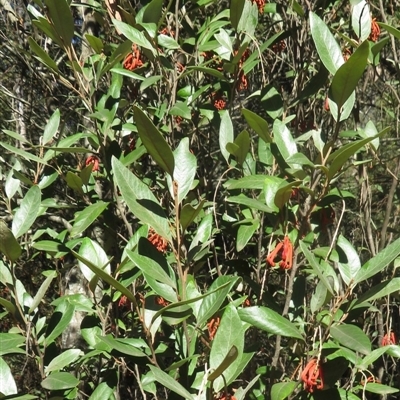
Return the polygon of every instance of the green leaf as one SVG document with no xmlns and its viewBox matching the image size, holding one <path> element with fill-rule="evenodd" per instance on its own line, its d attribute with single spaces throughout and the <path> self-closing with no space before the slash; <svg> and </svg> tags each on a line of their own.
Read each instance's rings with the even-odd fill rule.
<svg viewBox="0 0 400 400">
<path fill-rule="evenodd" d="M 259 221 L 257 220 L 252 220 L 251 219 L 250 224 L 246 223 L 239 226 L 237 235 L 236 248 L 238 252 L 244 249 L 248 242 L 259 227 Z"/>
<path fill-rule="evenodd" d="M 0 356 L 7 354 L 13 353 L 17 350 L 19 346 L 22 346 L 25 342 L 25 338 L 22 336 L 18 334 L 14 333 L 0 333 L 0 344 L 1 342 L 0 351 Z"/>
<path fill-rule="evenodd" d="M 21 253 L 21 248 L 18 242 L 10 229 L 9 229 L 4 221 L 0 219 L 0 251 L 12 262 L 16 261 L 20 257 Z"/>
<path fill-rule="evenodd" d="M 115 177 L 115 181 L 119 188 L 122 196 L 131 211 L 143 224 L 150 225 L 160 235 L 169 241 L 172 241 L 168 220 L 163 209 L 147 185 L 145 184 L 124 166 L 114 156 L 112 162 L 112 166 Z"/>
<path fill-rule="evenodd" d="M 143 144 L 156 163 L 166 172 L 171 176 L 173 176 L 175 163 L 173 154 L 169 146 L 162 135 L 151 121 L 142 110 L 135 106 L 133 107 L 134 115 L 139 135 Z"/>
<path fill-rule="evenodd" d="M 138 268 L 142 271 L 144 275 L 150 276 L 155 279 L 175 289 L 177 288 L 176 282 L 174 282 L 171 278 L 157 262 L 150 258 L 131 251 L 127 249 L 127 255 Z"/>
<path fill-rule="evenodd" d="M 64 368 L 65 367 L 70 366 L 83 355 L 83 352 L 79 349 L 68 349 L 57 356 L 51 360 L 49 364 L 45 367 L 45 373 L 48 374 L 54 371 L 58 371 Z"/>
<path fill-rule="evenodd" d="M 368 39 L 371 31 L 371 22 L 370 9 L 368 4 L 366 0 L 359 0 L 352 6 L 352 17 L 351 21 L 353 30 L 360 41 L 364 41 Z"/>
<path fill-rule="evenodd" d="M 46 165 L 46 162 L 33 154 L 30 153 L 26 151 L 7 144 L 3 142 L 0 142 L 0 145 L 4 147 L 5 149 L 9 151 L 14 155 L 18 155 L 27 160 L 33 161 L 37 163 Z"/>
<path fill-rule="evenodd" d="M 362 43 L 346 62 L 338 69 L 333 78 L 330 90 L 330 98 L 336 103 L 338 110 L 340 110 L 357 86 L 359 81 L 362 76 L 366 66 L 369 53 L 369 42 L 367 40 Z"/>
<path fill-rule="evenodd" d="M 347 347 L 355 351 L 357 351 L 365 355 L 371 354 L 371 344 L 369 339 L 367 335 L 358 327 L 354 325 L 342 324 L 343 325 L 332 326 L 330 330 L 331 336 L 343 346 Z"/>
<path fill-rule="evenodd" d="M 226 81 L 224 74 L 219 71 L 212 68 L 210 68 L 199 66 L 191 66 L 187 67 L 188 72 L 189 71 L 198 71 L 211 75 L 215 77 L 221 81 Z"/>
<path fill-rule="evenodd" d="M 84 194 L 82 187 L 83 185 L 82 179 L 76 174 L 70 171 L 68 171 L 65 177 L 66 182 L 69 187 L 76 192 L 83 196 Z"/>
<path fill-rule="evenodd" d="M 158 37 L 158 42 L 159 46 L 168 50 L 175 50 L 180 48 L 180 46 L 178 42 L 173 38 L 167 35 L 161 34 Z"/>
<path fill-rule="evenodd" d="M 231 179 L 226 182 L 225 182 L 223 186 L 228 190 L 241 189 L 262 189 L 264 188 L 265 180 L 270 177 L 266 175 L 252 175 L 248 176 L 242 177 L 238 179 Z"/>
<path fill-rule="evenodd" d="M 62 42 L 65 47 L 69 47 L 71 45 L 72 39 L 74 35 L 74 23 L 71 11 L 67 0 L 45 0 L 45 2 L 52 25 Z"/>
<path fill-rule="evenodd" d="M 386 395 L 396 393 L 400 390 L 383 384 L 377 383 L 368 383 L 364 386 L 361 386 L 361 385 L 357 387 L 358 389 L 367 391 L 373 393 L 382 395 Z"/>
<path fill-rule="evenodd" d="M 234 144 L 238 146 L 238 151 L 235 152 L 235 156 L 239 164 L 239 165 L 243 165 L 245 162 L 248 153 L 250 148 L 250 138 L 249 133 L 245 130 L 243 130 L 236 138 L 234 142 Z"/>
<path fill-rule="evenodd" d="M 59 74 L 59 70 L 57 65 L 55 61 L 40 47 L 32 37 L 28 37 L 28 42 L 32 51 L 36 54 L 39 60 L 51 70 Z"/>
<path fill-rule="evenodd" d="M 133 304 L 136 309 L 136 299 L 134 295 L 126 288 L 122 284 L 117 281 L 104 270 L 97 267 L 92 263 L 88 260 L 84 258 L 78 253 L 71 249 L 71 253 L 80 261 L 90 268 L 98 277 L 102 279 L 107 283 L 119 291 L 129 299 Z"/>
<path fill-rule="evenodd" d="M 162 15 L 162 9 L 163 1 L 161 0 L 152 0 L 151 2 L 146 5 L 143 9 L 143 15 L 142 22 L 147 23 L 151 23 L 158 24 L 160 19 Z M 142 10 L 138 11 L 141 12 Z"/>
<path fill-rule="evenodd" d="M 182 203 L 192 186 L 196 174 L 197 164 L 197 160 L 195 156 L 190 152 L 189 147 L 189 138 L 183 138 L 180 142 L 178 147 L 173 153 L 175 166 L 173 174 L 174 181 L 177 186 L 178 204 Z M 171 176 L 167 176 L 170 192 L 173 199 L 174 197 L 174 186 L 170 177 Z"/>
<path fill-rule="evenodd" d="M 50 390 L 63 390 L 73 388 L 78 385 L 80 381 L 70 373 L 66 372 L 57 372 L 52 374 L 41 382 L 41 386 L 45 389 Z"/>
<path fill-rule="evenodd" d="M 275 194 L 274 200 L 274 204 L 280 209 L 282 209 L 286 203 L 290 200 L 292 193 L 293 188 L 300 185 L 303 181 L 297 181 L 289 182 L 283 181 L 278 187 L 278 189 Z"/>
<path fill-rule="evenodd" d="M 56 309 L 52 315 L 47 329 L 45 340 L 45 344 L 46 348 L 49 345 L 64 332 L 71 320 L 74 314 L 75 310 L 75 306 L 65 303 L 61 303 Z M 61 314 L 61 319 L 59 315 L 59 314 Z"/>
<path fill-rule="evenodd" d="M 302 101 L 309 98 L 318 92 L 325 84 L 329 76 L 329 72 L 324 65 L 320 65 L 317 74 L 312 77 L 308 82 L 295 101 Z"/>
<path fill-rule="evenodd" d="M 384 249 L 371 259 L 364 264 L 358 272 L 354 279 L 354 283 L 357 284 L 377 274 L 387 267 L 400 253 L 400 238 L 390 244 Z"/>
<path fill-rule="evenodd" d="M 15 317 L 16 315 L 17 310 L 15 305 L 10 302 L 11 301 L 6 300 L 1 297 L 0 298 L 0 305 L 2 305 L 9 313 Z"/>
<path fill-rule="evenodd" d="M 125 339 L 115 339 L 110 335 L 105 336 L 100 336 L 98 337 L 102 342 L 107 344 L 112 350 L 115 350 L 125 355 L 136 357 L 146 357 L 146 354 L 144 353 L 136 347 L 131 344 L 129 338 Z"/>
<path fill-rule="evenodd" d="M 59 127 L 60 121 L 60 112 L 58 108 L 52 115 L 49 120 L 45 127 L 43 135 L 42 144 L 43 146 L 50 142 L 53 138 L 55 134 L 56 134 Z"/>
<path fill-rule="evenodd" d="M 280 382 L 273 385 L 271 389 L 271 400 L 283 400 L 290 396 L 291 394 L 295 389 L 298 385 L 298 382 L 290 381 L 286 381 L 284 382 Z"/>
<path fill-rule="evenodd" d="M 291 156 L 298 152 L 296 144 L 289 130 L 285 124 L 277 118 L 274 122 L 273 128 L 274 136 L 274 140 L 283 159 L 287 160 Z M 298 164 L 289 165 L 293 168 L 299 168 Z"/>
<path fill-rule="evenodd" d="M 203 300 L 199 309 L 199 313 L 197 317 L 197 324 L 200 328 L 206 323 L 208 319 L 212 317 L 219 309 L 221 305 L 225 300 L 228 294 L 232 288 L 236 283 L 238 281 L 238 277 L 228 276 L 220 276 L 212 283 L 207 292 L 209 295 Z"/>
<path fill-rule="evenodd" d="M 238 196 L 231 196 L 227 198 L 226 199 L 227 202 L 235 203 L 244 205 L 249 208 L 252 209 L 256 209 L 264 212 L 271 213 L 275 211 L 267 205 L 258 200 L 249 198 L 243 194 L 242 194 Z"/>
<path fill-rule="evenodd" d="M 357 274 L 361 267 L 361 263 L 357 252 L 352 245 L 344 236 L 340 235 L 337 241 L 337 244 L 344 253 L 346 257 L 345 261 L 340 260 L 338 263 L 338 267 L 341 275 L 344 282 L 349 286 L 352 281 Z"/>
<path fill-rule="evenodd" d="M 310 264 L 314 272 L 324 284 L 329 292 L 333 295 L 334 293 L 330 283 L 326 276 L 321 269 L 320 266 L 313 253 L 308 249 L 306 244 L 302 241 L 300 241 L 299 244 L 301 249 L 305 256 L 307 260 Z"/>
<path fill-rule="evenodd" d="M 16 239 L 26 233 L 36 220 L 38 212 L 40 207 L 41 199 L 41 189 L 36 185 L 30 188 L 22 200 L 19 208 L 16 212 L 13 219 L 12 226 L 12 231 Z"/>
<path fill-rule="evenodd" d="M 102 41 L 99 37 L 88 34 L 85 34 L 85 38 L 86 40 L 95 52 L 95 53 L 100 54 L 102 53 L 104 49 L 104 45 Z"/>
<path fill-rule="evenodd" d="M 89 400 L 106 400 L 110 399 L 112 395 L 114 390 L 112 387 L 108 386 L 107 382 L 101 382 L 96 388 L 89 398 Z"/>
<path fill-rule="evenodd" d="M 257 328 L 273 334 L 287 337 L 291 337 L 304 340 L 300 332 L 294 324 L 274 311 L 266 307 L 260 306 L 255 306 L 251 307 L 247 307 L 239 310 L 239 315 L 242 321 L 246 322 Z"/>
<path fill-rule="evenodd" d="M 371 302 L 377 299 L 383 298 L 393 293 L 398 291 L 400 287 L 400 277 L 395 277 L 390 280 L 382 282 L 373 287 L 359 297 L 355 303 L 354 306 L 367 302 Z"/>
<path fill-rule="evenodd" d="M 229 385 L 236 377 L 237 367 L 241 360 L 243 354 L 245 329 L 244 329 L 235 306 L 230 302 L 223 313 L 216 335 L 213 340 L 210 355 L 210 368 L 215 371 L 210 375 L 209 380 L 214 380 L 213 387 L 216 392 L 220 391 L 225 385 Z M 222 372 L 225 379 L 225 383 L 221 376 Z"/>
<path fill-rule="evenodd" d="M 191 223 L 192 223 L 202 210 L 205 203 L 205 202 L 204 198 L 196 208 L 193 207 L 189 204 L 185 204 L 182 209 L 180 215 L 180 223 L 182 228 L 182 232 L 186 232 L 185 231 Z"/>
<path fill-rule="evenodd" d="M 356 365 L 356 368 L 362 370 L 368 370 L 369 366 L 373 364 L 380 356 L 388 351 L 388 346 L 384 346 L 376 349 L 372 351 L 369 355 L 365 356 L 361 361 L 361 362 Z"/>
<path fill-rule="evenodd" d="M 397 29 L 390 25 L 380 22 L 378 22 L 378 25 L 384 29 L 389 33 L 395 37 L 395 38 L 400 39 L 400 30 Z"/>
<path fill-rule="evenodd" d="M 45 280 L 41 285 L 34 298 L 29 310 L 29 313 L 33 312 L 35 309 L 40 303 L 44 297 L 50 285 L 53 280 L 57 276 L 57 272 L 55 271 L 50 271 L 49 274 Z"/>
<path fill-rule="evenodd" d="M 147 365 L 153 374 L 155 379 L 158 383 L 176 393 L 181 396 L 185 399 L 190 400 L 195 400 L 194 396 L 189 393 L 180 383 L 157 367 L 151 365 Z"/>
<path fill-rule="evenodd" d="M 232 27 L 236 30 L 237 30 L 239 22 L 241 18 L 243 11 L 245 3 L 245 0 L 231 0 L 230 7 L 230 19 Z"/>
<path fill-rule="evenodd" d="M 117 19 L 112 19 L 114 26 L 128 39 L 135 44 L 146 49 L 150 50 L 154 56 L 156 56 L 156 52 L 149 40 L 145 37 L 144 33 L 129 25 L 121 21 L 115 20 Z"/>
<path fill-rule="evenodd" d="M 234 140 L 233 127 L 231 119 L 228 110 L 220 111 L 221 119 L 219 134 L 219 143 L 221 152 L 227 163 L 229 164 L 229 153 L 226 148 L 226 145 Z"/>
<path fill-rule="evenodd" d="M 314 13 L 310 11 L 310 22 L 311 34 L 317 49 L 318 54 L 322 61 L 324 65 L 331 74 L 335 74 L 338 69 L 344 62 L 343 56 L 340 47 L 328 28 L 324 22 Z"/>
<path fill-rule="evenodd" d="M 340 148 L 330 155 L 328 159 L 331 163 L 329 167 L 328 176 L 329 179 L 332 179 L 335 175 L 343 166 L 354 154 L 368 143 L 372 141 L 376 138 L 381 136 L 389 130 L 386 128 L 377 135 L 353 142 L 348 143 Z"/>
<path fill-rule="evenodd" d="M 88 206 L 83 210 L 75 214 L 75 222 L 70 233 L 71 237 L 77 236 L 87 229 L 102 213 L 107 207 L 108 203 L 102 201 L 98 201 Z"/>
<path fill-rule="evenodd" d="M 267 143 L 271 143 L 273 141 L 271 136 L 270 134 L 269 127 L 267 121 L 253 112 L 249 110 L 245 109 L 242 109 L 242 113 L 246 120 L 248 124 L 257 134 L 257 135 Z"/>
<path fill-rule="evenodd" d="M 13 395 L 17 394 L 18 392 L 16 384 L 11 371 L 8 365 L 3 359 L 4 358 L 0 357 L 0 393 L 1 393 L 6 396 Z"/>
</svg>

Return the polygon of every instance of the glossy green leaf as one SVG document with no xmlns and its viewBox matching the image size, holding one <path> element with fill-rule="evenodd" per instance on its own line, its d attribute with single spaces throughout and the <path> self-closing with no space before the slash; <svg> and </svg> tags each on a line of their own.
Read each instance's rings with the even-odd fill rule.
<svg viewBox="0 0 400 400">
<path fill-rule="evenodd" d="M 266 143 L 270 143 L 273 141 L 272 139 L 267 121 L 255 113 L 251 111 L 246 109 L 242 109 L 242 113 L 246 120 L 246 121 L 251 128 L 257 133 L 259 137 L 265 141 Z"/>
<path fill-rule="evenodd" d="M 28 37 L 28 42 L 32 51 L 36 54 L 39 60 L 51 70 L 57 73 L 58 75 L 59 71 L 59 70 L 57 65 L 55 61 L 50 57 L 48 53 L 43 50 L 36 42 L 32 37 Z"/>
<path fill-rule="evenodd" d="M 204 199 L 197 205 L 196 209 L 189 204 L 185 204 L 182 208 L 180 215 L 180 222 L 183 233 L 188 227 L 195 219 L 199 214 L 202 210 L 205 203 Z"/>
<path fill-rule="evenodd" d="M 232 27 L 236 30 L 237 30 L 239 22 L 241 18 L 243 11 L 245 3 L 245 0 L 231 0 L 230 7 L 230 19 Z"/>
<path fill-rule="evenodd" d="M 269 208 L 275 212 L 279 211 L 279 209 L 276 203 L 275 202 L 275 198 L 278 190 L 280 186 L 285 184 L 287 182 L 281 178 L 274 176 L 267 176 L 265 177 L 264 178 L 263 187 L 265 195 L 265 200 L 266 204 Z"/>
<path fill-rule="evenodd" d="M 320 281 L 320 282 L 317 283 L 315 290 L 311 297 L 310 305 L 310 309 L 313 314 L 321 309 L 321 307 L 325 305 L 330 299 L 332 296 L 328 296 L 328 292 L 326 287 L 324 283 Z"/>
<path fill-rule="evenodd" d="M 213 340 L 210 355 L 210 367 L 213 371 L 208 380 L 214 380 L 213 385 L 215 391 L 218 392 L 224 387 L 224 381 L 220 375 L 223 373 L 227 386 L 236 378 L 235 374 L 243 353 L 245 328 L 244 329 L 235 306 L 230 302 L 223 313 L 216 335 Z"/>
<path fill-rule="evenodd" d="M 388 346 L 383 346 L 385 347 L 380 347 L 374 350 L 368 355 L 364 357 L 361 361 L 361 363 L 356 364 L 356 368 L 362 370 L 368 370 L 370 366 L 371 365 L 383 354 L 388 350 Z"/>
<path fill-rule="evenodd" d="M 371 302 L 377 299 L 381 299 L 391 294 L 399 291 L 400 285 L 400 277 L 395 277 L 390 280 L 382 282 L 376 285 L 360 296 L 356 301 L 355 305 L 361 304 L 365 302 Z"/>
<path fill-rule="evenodd" d="M 339 260 L 338 265 L 339 270 L 342 278 L 346 285 L 350 285 L 356 275 L 361 267 L 361 263 L 357 252 L 352 245 L 344 236 L 340 235 L 337 240 L 337 244 L 344 253 L 345 257 L 345 260 Z"/>
<path fill-rule="evenodd" d="M 111 269 L 110 262 L 105 251 L 97 242 L 93 240 L 86 236 L 82 241 L 79 251 L 80 256 L 85 259 L 90 260 L 93 265 L 109 274 L 111 273 Z M 79 266 L 84 277 L 90 282 L 97 275 L 91 268 L 87 266 L 85 262 L 78 260 Z"/>
<path fill-rule="evenodd" d="M 17 387 L 11 371 L 8 365 L 3 359 L 4 358 L 0 357 L 0 391 L 3 395 L 8 396 L 14 395 L 18 393 Z"/>
<path fill-rule="evenodd" d="M 393 260 L 399 256 L 400 252 L 400 238 L 399 238 L 387 246 L 381 251 L 376 255 L 364 264 L 358 272 L 353 281 L 357 284 L 377 274 L 386 268 Z"/>
<path fill-rule="evenodd" d="M 74 35 L 74 22 L 70 8 L 67 0 L 44 0 L 47 7 L 48 13 L 53 27 L 57 33 L 62 42 L 65 47 L 69 47 L 71 45 L 72 39 Z"/>
<path fill-rule="evenodd" d="M 25 338 L 22 336 L 18 334 L 14 333 L 0 333 L 0 356 L 7 354 L 13 353 L 17 349 L 25 343 Z"/>
<path fill-rule="evenodd" d="M 366 66 L 369 53 L 369 41 L 364 41 L 350 57 L 336 72 L 333 78 L 330 90 L 330 97 L 336 104 L 340 110 L 350 96 L 357 86 L 358 83 L 364 72 Z"/>
<path fill-rule="evenodd" d="M 366 0 L 359 0 L 353 5 L 352 10 L 351 22 L 353 30 L 360 41 L 364 41 L 369 37 L 371 30 L 371 22 L 370 9 L 368 4 Z"/>
<path fill-rule="evenodd" d="M 112 335 L 109 335 L 105 336 L 100 336 L 99 339 L 103 342 L 107 344 L 111 349 L 119 352 L 125 355 L 131 356 L 134 357 L 143 357 L 147 356 L 140 350 L 129 342 L 130 339 L 116 339 L 111 336 Z"/>
<path fill-rule="evenodd" d="M 282 382 L 274 383 L 271 389 L 271 400 L 283 400 L 290 396 L 297 386 L 298 386 L 298 382 L 290 381 L 286 381 Z"/>
<path fill-rule="evenodd" d="M 222 303 L 225 301 L 228 294 L 231 290 L 233 286 L 237 283 L 239 277 L 229 276 L 221 276 L 216 279 L 210 286 L 208 290 L 209 295 L 202 301 L 201 305 L 197 319 L 197 324 L 200 328 L 206 323 L 208 319 L 212 317 L 219 309 Z"/>
<path fill-rule="evenodd" d="M 88 206 L 83 210 L 76 213 L 75 216 L 75 222 L 70 233 L 71 237 L 74 237 L 79 235 L 89 227 L 102 213 L 107 207 L 108 203 L 101 201 L 96 201 L 96 202 Z"/>
<path fill-rule="evenodd" d="M 239 164 L 239 165 L 243 165 L 245 162 L 248 153 L 250 149 L 250 138 L 249 133 L 245 130 L 243 130 L 236 138 L 234 142 L 234 144 L 238 146 L 238 151 L 236 151 L 235 156 Z"/>
<path fill-rule="evenodd" d="M 140 31 L 124 22 L 113 19 L 112 21 L 115 27 L 128 39 L 135 44 L 139 46 L 149 50 L 156 56 L 156 51 L 151 43 L 146 37 L 143 32 Z"/>
<path fill-rule="evenodd" d="M 69 366 L 79 359 L 83 354 L 83 352 L 79 349 L 68 349 L 57 356 L 51 360 L 49 364 L 45 367 L 45 373 L 48 374 L 54 371 L 58 371 L 64 368 L 65 367 Z"/>
<path fill-rule="evenodd" d="M 95 53 L 100 54 L 102 53 L 104 49 L 104 45 L 102 41 L 99 37 L 88 34 L 85 34 L 85 38 L 86 40 L 95 52 Z"/>
<path fill-rule="evenodd" d="M 395 393 L 399 393 L 399 389 L 395 388 L 379 383 L 368 383 L 364 386 L 359 386 L 358 388 L 369 392 L 382 395 L 386 395 Z"/>
<path fill-rule="evenodd" d="M 367 335 L 358 327 L 354 325 L 342 324 L 342 325 L 331 326 L 330 332 L 331 336 L 343 346 L 347 347 L 353 350 L 361 353 L 367 355 L 371 353 L 371 343 Z"/>
<path fill-rule="evenodd" d="M 136 308 L 136 299 L 132 292 L 130 291 L 117 281 L 104 270 L 97 267 L 90 261 L 84 258 L 78 253 L 71 249 L 71 253 L 75 256 L 74 257 L 83 263 L 91 269 L 98 277 L 102 279 L 107 283 L 119 291 L 129 299 L 133 304 Z"/>
<path fill-rule="evenodd" d="M 45 345 L 47 346 L 49 345 L 64 332 L 71 320 L 73 316 L 75 311 L 75 307 L 71 304 L 61 303 L 56 309 L 52 315 L 47 329 L 45 340 Z"/>
<path fill-rule="evenodd" d="M 60 122 L 60 112 L 58 108 L 52 115 L 49 120 L 45 127 L 43 135 L 42 145 L 44 146 L 45 145 L 51 141 L 57 132 Z"/>
<path fill-rule="evenodd" d="M 15 316 L 17 311 L 16 306 L 9 301 L 0 297 L 0 305 L 2 305 L 11 315 Z"/>
<path fill-rule="evenodd" d="M 46 164 L 46 162 L 35 155 L 28 152 L 19 148 L 17 148 L 6 143 L 0 141 L 0 145 L 12 153 L 12 154 L 21 156 L 22 158 L 27 160 L 36 162 L 40 164 Z"/>
<path fill-rule="evenodd" d="M 107 382 L 102 382 L 98 385 L 97 385 L 93 393 L 90 395 L 89 400 L 107 400 L 111 398 L 112 398 L 113 393 L 114 389 L 112 387 L 108 386 Z"/>
<path fill-rule="evenodd" d="M 138 132 L 143 144 L 156 163 L 166 172 L 171 176 L 173 176 L 174 168 L 175 164 L 174 160 L 174 156 L 168 144 L 162 135 L 151 121 L 142 110 L 135 106 L 134 107 L 134 114 Z"/>
<path fill-rule="evenodd" d="M 182 385 L 173 378 L 159 368 L 151 365 L 147 365 L 153 374 L 155 379 L 158 383 L 176 393 L 181 396 L 185 399 L 190 400 L 195 400 L 194 396 L 189 393 Z"/>
<path fill-rule="evenodd" d="M 282 157 L 286 160 L 291 156 L 298 152 L 296 144 L 289 130 L 285 124 L 281 120 L 276 119 L 273 126 L 274 140 Z M 298 165 L 294 164 L 290 166 L 294 169 Z"/>
<path fill-rule="evenodd" d="M 288 203 L 292 195 L 293 188 L 300 185 L 303 181 L 295 181 L 287 183 L 288 182 L 284 181 L 278 186 L 278 189 L 275 194 L 274 200 L 274 204 L 280 209 L 282 209 L 286 203 Z"/>
<path fill-rule="evenodd" d="M 378 22 L 378 25 L 384 29 L 389 33 L 395 37 L 395 38 L 400 39 L 400 30 L 397 29 L 390 25 L 380 22 Z"/>
<path fill-rule="evenodd" d="M 242 194 L 238 196 L 231 196 L 226 199 L 227 202 L 229 202 L 243 205 L 251 209 L 256 209 L 265 212 L 269 213 L 274 212 L 274 209 L 273 209 L 259 200 L 253 199 L 248 197 L 243 194 Z"/>
<path fill-rule="evenodd" d="M 163 1 L 161 0 L 153 0 L 149 3 L 145 5 L 143 12 L 142 22 L 147 23 L 153 23 L 158 24 L 160 19 L 162 15 L 162 9 Z"/>
<path fill-rule="evenodd" d="M 50 271 L 47 277 L 40 287 L 37 291 L 34 298 L 29 310 L 29 313 L 33 312 L 40 303 L 44 297 L 53 280 L 57 277 L 57 272 L 55 271 Z"/>
<path fill-rule="evenodd" d="M 377 135 L 372 137 L 367 138 L 353 142 L 348 143 L 343 146 L 330 155 L 327 162 L 331 162 L 328 173 L 328 178 L 332 179 L 336 174 L 350 158 L 352 156 L 359 150 L 367 144 L 376 138 L 381 136 L 389 130 L 386 128 Z"/>
<path fill-rule="evenodd" d="M 229 163 L 229 153 L 227 149 L 226 150 L 226 145 L 234 140 L 233 127 L 231 119 L 228 110 L 224 110 L 220 112 L 221 116 L 221 121 L 219 133 L 219 144 L 221 152 L 223 156 L 227 163 Z"/>
<path fill-rule="evenodd" d="M 343 56 L 340 47 L 327 26 L 314 12 L 310 12 L 310 25 L 311 33 L 312 37 L 317 49 L 318 54 L 322 61 L 324 65 L 331 74 L 335 74 L 338 69 L 344 62 Z"/>
<path fill-rule="evenodd" d="M 112 162 L 112 166 L 115 177 L 115 181 L 119 188 L 122 196 L 131 211 L 142 223 L 153 227 L 155 231 L 169 241 L 173 240 L 172 238 L 168 221 L 164 211 L 156 198 L 151 191 L 148 186 L 144 183 L 131 172 L 119 161 L 113 156 Z"/>
<path fill-rule="evenodd" d="M 196 174 L 197 166 L 197 160 L 195 156 L 190 152 L 189 147 L 189 138 L 183 138 L 180 142 L 178 148 L 172 153 L 174 154 L 175 166 L 173 176 L 174 181 L 177 186 L 178 203 L 181 204 L 192 187 L 194 179 Z M 174 198 L 174 190 L 172 180 L 169 175 L 167 177 L 170 190 L 172 198 Z"/>
<path fill-rule="evenodd" d="M 333 295 L 334 293 L 331 285 L 327 277 L 323 272 L 317 260 L 312 252 L 308 249 L 306 244 L 302 241 L 300 241 L 299 244 L 302 251 L 307 260 L 310 264 L 314 272 L 324 284 L 329 292 Z"/>
<path fill-rule="evenodd" d="M 253 220 L 249 222 L 251 223 L 250 224 L 246 223 L 239 226 L 237 236 L 236 247 L 237 251 L 240 251 L 244 249 L 249 241 L 252 237 L 259 227 L 259 221 L 257 220 Z"/>
<path fill-rule="evenodd" d="M 265 180 L 270 177 L 266 175 L 251 175 L 249 176 L 242 177 L 238 179 L 231 179 L 224 183 L 224 187 L 228 190 L 241 189 L 264 189 Z"/>
<path fill-rule="evenodd" d="M 37 185 L 31 187 L 25 195 L 21 202 L 20 206 L 17 210 L 14 216 L 12 226 L 12 231 L 16 239 L 26 233 L 36 220 L 38 212 L 40 207 L 41 199 L 41 191 Z"/>
<path fill-rule="evenodd" d="M 41 386 L 45 389 L 50 390 L 63 390 L 73 388 L 78 385 L 80 381 L 74 376 L 70 373 L 66 372 L 57 372 L 52 374 L 46 378 L 41 382 Z"/>
<path fill-rule="evenodd" d="M 127 249 L 127 255 L 138 268 L 142 271 L 145 276 L 147 275 L 152 277 L 160 282 L 164 283 L 175 289 L 177 288 L 176 283 L 171 278 L 158 263 L 154 260 L 150 258 L 131 251 Z"/>
<path fill-rule="evenodd" d="M 83 188 L 82 190 L 83 184 L 82 179 L 76 174 L 71 171 L 68 171 L 65 177 L 66 182 L 69 187 L 73 190 L 81 195 L 84 195 Z"/>
<path fill-rule="evenodd" d="M 266 307 L 260 306 L 254 306 L 252 307 L 248 307 L 238 310 L 241 320 L 246 322 L 257 328 L 273 334 L 287 337 L 291 337 L 303 340 L 301 333 L 295 325 L 287 319 L 283 317 L 276 312 Z"/>
<path fill-rule="evenodd" d="M 12 232 L 7 226 L 7 225 L 4 221 L 0 219 L 0 250 L 10 261 L 14 262 L 20 257 L 21 253 L 21 248 L 18 242 Z"/>
</svg>

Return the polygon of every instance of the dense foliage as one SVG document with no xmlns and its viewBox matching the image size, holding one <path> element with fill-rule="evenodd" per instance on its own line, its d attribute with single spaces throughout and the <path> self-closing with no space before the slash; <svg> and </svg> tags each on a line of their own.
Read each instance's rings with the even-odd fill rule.
<svg viewBox="0 0 400 400">
<path fill-rule="evenodd" d="M 2 36 L 0 195 L 2 206 L 0 224 L 0 392 L 9 399 L 237 399 L 342 399 L 399 398 L 399 292 L 400 238 L 398 224 L 400 158 L 397 152 L 400 118 L 398 28 L 400 18 L 397 1 L 298 1 L 266 3 L 261 0 L 199 1 L 157 0 L 135 5 L 127 0 L 85 1 L 83 5 L 66 0 L 37 0 L 21 3 L 2 0 L 1 32 Z"/>
</svg>

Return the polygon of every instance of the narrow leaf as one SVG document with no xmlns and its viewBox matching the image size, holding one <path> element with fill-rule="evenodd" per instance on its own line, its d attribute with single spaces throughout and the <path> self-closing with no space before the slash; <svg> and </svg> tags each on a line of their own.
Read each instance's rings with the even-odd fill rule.
<svg viewBox="0 0 400 400">
<path fill-rule="evenodd" d="M 21 248 L 18 242 L 12 232 L 7 226 L 7 225 L 4 221 L 0 219 L 0 250 L 10 261 L 14 262 L 20 257 L 21 253 Z"/>
<path fill-rule="evenodd" d="M 52 115 L 49 120 L 44 130 L 42 144 L 44 146 L 52 140 L 55 134 L 56 134 L 59 127 L 60 121 L 60 112 L 58 108 Z"/>
<path fill-rule="evenodd" d="M 229 163 L 229 153 L 227 149 L 226 150 L 226 145 L 234 140 L 233 127 L 231 119 L 228 111 L 224 109 L 221 113 L 221 121 L 219 133 L 219 143 L 221 152 L 227 163 Z"/>
<path fill-rule="evenodd" d="M 105 210 L 108 205 L 108 203 L 101 201 L 97 201 L 97 202 L 88 206 L 82 211 L 76 213 L 75 218 L 75 222 L 70 233 L 71 237 L 77 236 L 87 229 L 98 217 Z"/>
</svg>

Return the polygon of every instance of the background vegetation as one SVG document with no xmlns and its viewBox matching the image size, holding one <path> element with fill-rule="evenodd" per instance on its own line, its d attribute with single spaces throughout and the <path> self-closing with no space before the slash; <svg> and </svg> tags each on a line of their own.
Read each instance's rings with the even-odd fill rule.
<svg viewBox="0 0 400 400">
<path fill-rule="evenodd" d="M 55 0 L 1 1 L 0 154 L 0 291 L 0 391 L 6 399 L 272 399 L 399 399 L 399 267 L 400 254 L 398 177 L 400 172 L 399 142 L 399 1 L 298 1 L 269 3 L 245 0 L 153 1 L 138 4 L 127 0 L 83 1 Z"/>
</svg>

